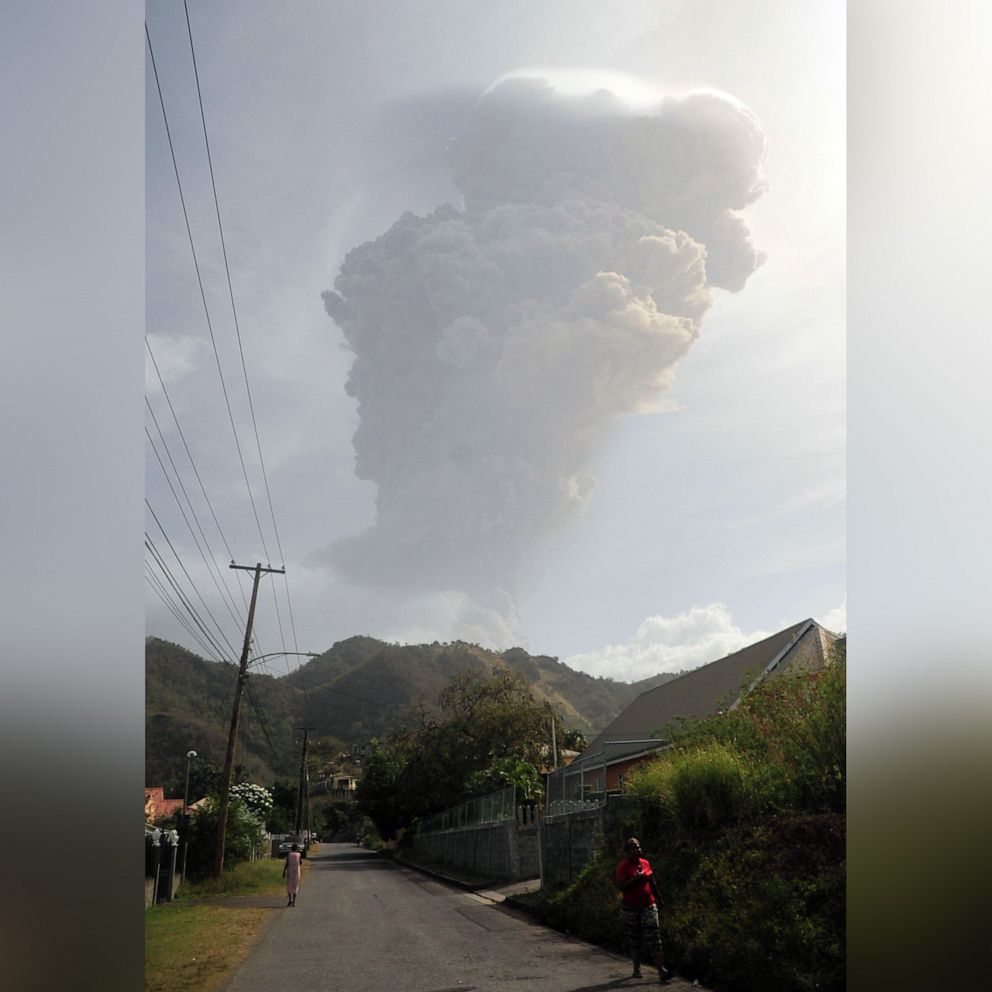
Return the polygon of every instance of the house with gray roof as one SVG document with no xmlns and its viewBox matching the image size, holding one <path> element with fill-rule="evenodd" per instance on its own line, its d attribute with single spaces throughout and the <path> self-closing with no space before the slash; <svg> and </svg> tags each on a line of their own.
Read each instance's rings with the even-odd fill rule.
<svg viewBox="0 0 992 992">
<path fill-rule="evenodd" d="M 761 681 L 788 672 L 821 670 L 827 663 L 831 646 L 840 636 L 807 619 L 722 658 L 688 672 L 642 693 L 606 727 L 572 763 L 554 775 L 557 781 L 549 781 L 549 804 L 582 802 L 588 794 L 623 790 L 625 774 L 634 766 L 668 745 L 667 733 L 681 718 L 708 717 L 735 707 L 745 692 Z"/>
</svg>

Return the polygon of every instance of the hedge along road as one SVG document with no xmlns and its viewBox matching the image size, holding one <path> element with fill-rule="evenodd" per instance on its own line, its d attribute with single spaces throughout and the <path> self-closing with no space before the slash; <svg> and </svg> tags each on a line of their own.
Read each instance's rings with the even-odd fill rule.
<svg viewBox="0 0 992 992">
<path fill-rule="evenodd" d="M 626 980 L 631 968 L 628 960 L 563 936 L 498 903 L 441 882 L 350 844 L 322 844 L 314 856 L 294 907 L 284 907 L 226 987 L 225 992 L 499 992 L 535 989 L 544 992 L 595 992 L 619 987 L 659 986 L 655 970 L 645 966 L 643 980 Z M 675 980 L 666 987 L 687 989 L 688 983 Z"/>
</svg>

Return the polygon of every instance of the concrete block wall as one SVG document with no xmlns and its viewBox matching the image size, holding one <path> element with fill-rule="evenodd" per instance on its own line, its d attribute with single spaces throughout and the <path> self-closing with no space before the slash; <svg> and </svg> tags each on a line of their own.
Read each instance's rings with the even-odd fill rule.
<svg viewBox="0 0 992 992">
<path fill-rule="evenodd" d="M 447 866 L 489 880 L 516 881 L 538 877 L 540 873 L 538 841 L 539 828 L 536 821 L 523 825 L 509 820 L 454 829 L 417 834 L 413 840 L 413 853 L 417 859 L 436 865 Z"/>
<path fill-rule="evenodd" d="M 604 806 L 544 818 L 541 833 L 543 878 L 545 887 L 560 887 L 572 882 L 590 858 L 596 854 L 605 838 L 634 829 L 633 822 L 628 826 L 625 822 L 637 817 L 638 805 L 634 797 L 621 795 L 610 796 Z M 622 856 L 622 851 L 617 850 L 617 860 Z"/>
<path fill-rule="evenodd" d="M 544 878 L 545 885 L 558 886 L 570 883 L 595 851 L 597 837 L 603 834 L 602 807 L 568 814 L 545 817 L 543 824 L 542 851 Z"/>
<path fill-rule="evenodd" d="M 489 880 L 518 881 L 541 877 L 543 868 L 544 884 L 553 887 L 568 884 L 596 852 L 604 836 L 612 836 L 623 821 L 636 811 L 636 800 L 626 796 L 610 796 L 605 806 L 572 813 L 546 817 L 518 816 L 517 820 L 418 834 L 413 838 L 414 857 L 422 862 L 448 867 Z"/>
<path fill-rule="evenodd" d="M 532 879 L 541 877 L 540 829 L 539 823 L 536 819 L 529 824 L 518 826 L 516 833 L 518 860 L 516 873 L 519 880 Z"/>
</svg>

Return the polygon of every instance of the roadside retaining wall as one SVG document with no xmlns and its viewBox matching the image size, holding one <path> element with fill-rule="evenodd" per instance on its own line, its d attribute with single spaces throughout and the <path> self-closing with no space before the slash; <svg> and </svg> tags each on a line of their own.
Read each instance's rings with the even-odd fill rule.
<svg viewBox="0 0 992 992">
<path fill-rule="evenodd" d="M 632 797 L 621 795 L 610 795 L 604 805 L 591 809 L 544 817 L 542 821 L 541 840 L 541 853 L 543 865 L 543 885 L 551 887 L 563 886 L 572 882 L 586 863 L 599 849 L 605 837 L 611 837 L 626 819 L 637 815 L 637 801 Z M 623 855 L 618 851 L 617 859 Z"/>
<path fill-rule="evenodd" d="M 632 820 L 628 830 L 632 829 L 637 815 L 637 802 L 632 796 L 608 796 L 606 803 L 600 807 L 551 816 L 542 816 L 534 808 L 519 810 L 516 821 L 504 821 L 415 834 L 412 846 L 414 857 L 421 862 L 449 868 L 487 880 L 512 882 L 542 877 L 544 885 L 555 887 L 566 885 L 573 881 L 587 861 L 597 852 L 605 837 L 612 837 L 626 820 Z"/>
<path fill-rule="evenodd" d="M 516 820 L 481 824 L 445 830 L 419 833 L 414 836 L 412 848 L 416 858 L 425 863 L 449 867 L 486 880 L 510 882 L 536 878 L 540 875 L 539 825 L 537 815 L 526 809 L 518 812 Z"/>
</svg>

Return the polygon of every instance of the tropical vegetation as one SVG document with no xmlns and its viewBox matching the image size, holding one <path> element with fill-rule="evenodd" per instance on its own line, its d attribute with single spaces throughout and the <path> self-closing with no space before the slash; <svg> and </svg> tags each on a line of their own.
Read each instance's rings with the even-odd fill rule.
<svg viewBox="0 0 992 992">
<path fill-rule="evenodd" d="M 661 919 L 667 955 L 679 973 L 721 990 L 740 992 L 823 992 L 845 988 L 845 711 L 846 665 L 842 646 L 825 672 L 778 676 L 747 693 L 740 705 L 720 716 L 686 722 L 672 735 L 671 746 L 631 777 L 632 798 L 601 845 L 600 852 L 569 887 L 536 897 L 535 909 L 545 921 L 621 951 L 624 947 L 611 878 L 626 835 L 637 835 L 656 870 L 665 900 Z"/>
<path fill-rule="evenodd" d="M 455 675 L 440 695 L 438 716 L 425 716 L 418 728 L 375 741 L 356 795 L 359 807 L 381 836 L 388 839 L 420 818 L 508 785 L 516 786 L 519 799 L 536 799 L 541 789 L 539 768 L 549 763 L 553 720 L 561 738 L 561 718 L 550 707 L 537 701 L 522 675 L 506 668 L 493 667 L 487 676 L 465 671 Z"/>
</svg>

